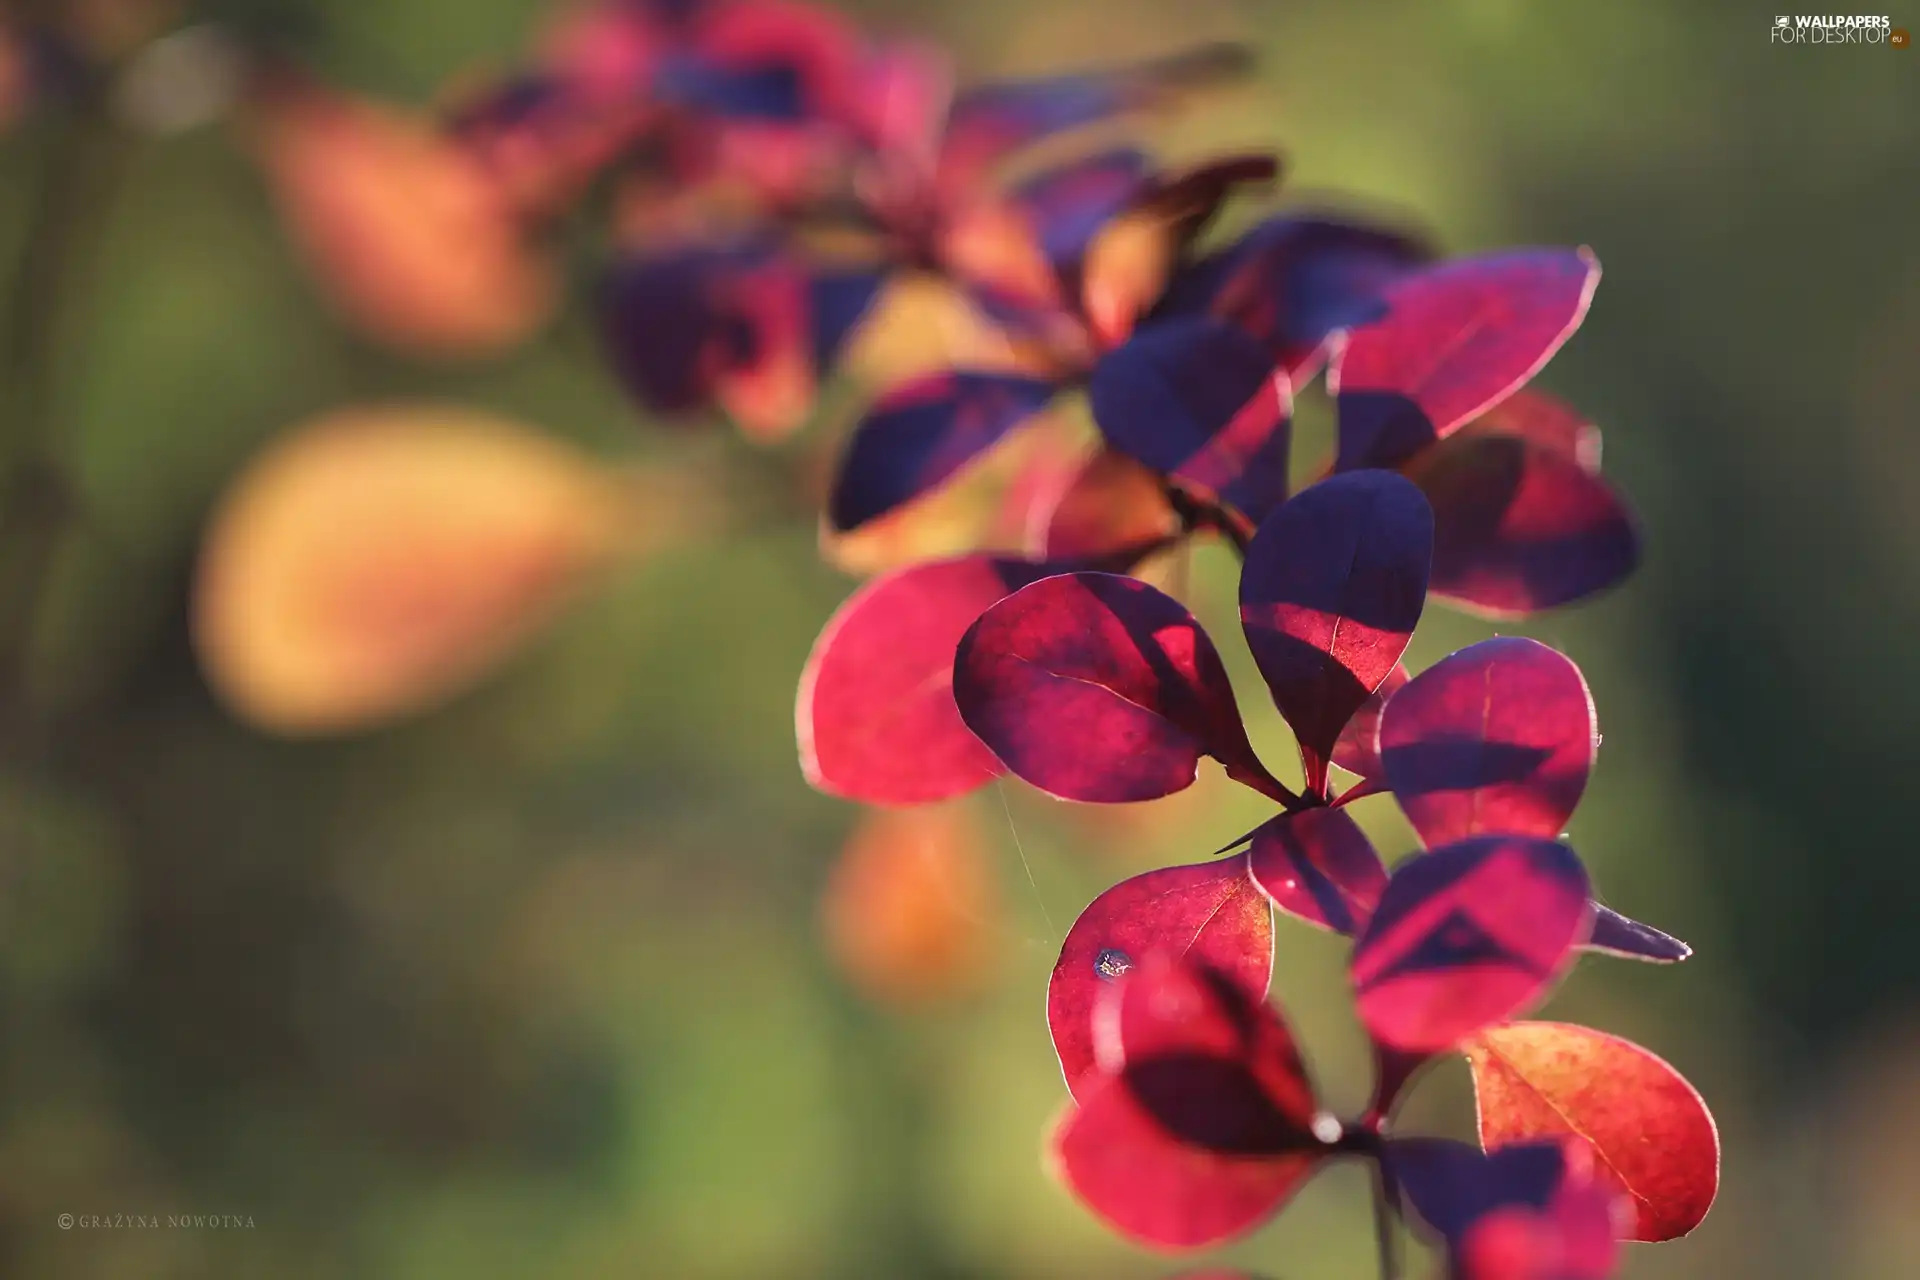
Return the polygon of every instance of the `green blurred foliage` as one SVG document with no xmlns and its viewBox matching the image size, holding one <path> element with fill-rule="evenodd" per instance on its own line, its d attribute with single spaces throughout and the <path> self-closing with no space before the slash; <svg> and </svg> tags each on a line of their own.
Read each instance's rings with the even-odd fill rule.
<svg viewBox="0 0 1920 1280">
<path fill-rule="evenodd" d="M 244 153 L 216 126 L 173 141 L 106 141 L 112 173 L 76 213 L 98 240 L 11 349 L 4 454 L 14 471 L 40 428 L 52 473 L 19 472 L 0 505 L 0 648 L 9 672 L 0 730 L 0 1270 L 36 1277 L 889 1277 L 1152 1277 L 1170 1269 L 1114 1243 L 1042 1174 L 1039 1133 L 1063 1097 L 1038 1011 L 1060 929 L 1096 890 L 1134 868 L 1199 856 L 1260 819 L 1259 801 L 1222 792 L 1178 838 L 1093 839 L 1059 807 L 1009 787 L 973 799 L 994 830 L 1010 907 L 1001 980 L 975 1003 L 909 1018 L 864 1006 L 822 959 L 814 902 L 854 810 L 808 791 L 792 754 L 792 686 L 814 632 L 850 584 L 819 564 L 804 520 L 689 546 L 625 577 L 494 682 L 434 717 L 349 741 L 285 745 L 234 725 L 206 694 L 185 641 L 187 575 L 208 506 L 249 453 L 308 412 L 368 399 L 442 395 L 518 415 L 612 457 L 664 449 L 748 476 L 761 465 L 730 435 L 661 442 L 617 395 L 578 313 L 527 350 L 476 370 L 409 365 L 343 331 L 314 297 Z M 1920 1179 L 1920 973 L 1907 932 L 1920 872 L 1901 844 L 1920 692 L 1902 674 L 1920 586 L 1920 271 L 1909 246 L 1920 198 L 1920 64 L 1909 51 L 1771 47 L 1767 16 L 1733 5 L 1106 0 L 947 6 L 864 0 L 863 18 L 949 40 L 970 72 L 1047 70 L 1232 35 L 1262 50 L 1263 78 L 1159 133 L 1168 151 L 1279 144 L 1298 186 L 1422 212 L 1453 250 L 1526 242 L 1591 243 L 1608 272 L 1588 325 L 1545 377 L 1606 429 L 1608 467 L 1645 514 L 1649 563 L 1622 593 L 1522 628 L 1571 652 L 1592 679 L 1607 746 L 1572 833 L 1614 903 L 1693 940 L 1700 955 L 1675 971 L 1590 961 L 1551 1008 L 1645 1041 L 1693 1076 L 1719 1112 L 1728 1159 L 1722 1204 L 1691 1240 L 1631 1252 L 1630 1276 L 1887 1277 L 1911 1270 Z M 300 18 L 311 57 L 344 86 L 421 102 L 459 71 L 511 62 L 538 17 L 533 0 L 226 3 L 241 20 Z M 1348 1169 L 1317 1182 L 1279 1224 L 1225 1255 L 1289 1280 L 1370 1273 L 1364 1180 Z M 1277 984 L 1336 1102 L 1366 1089 L 1334 940 L 1283 924 Z M 14 272 L 40 176 L 81 127 L 53 114 L 0 141 L 0 250 Z M 1194 591 L 1254 708 L 1265 704 L 1233 635 L 1231 561 L 1203 555 Z M 57 1230 L 56 1214 L 243 1214 L 250 1230 Z M 1412 1119 L 1458 1133 L 1471 1123 L 1463 1072 L 1424 1084 Z M 1486 624 L 1440 612 L 1421 629 L 1415 666 L 1487 633 Z M 21 598 L 15 573 L 42 531 L 53 539 L 45 588 Z M 1365 819 L 1390 849 L 1407 847 L 1406 827 L 1379 801 Z M 1260 747 L 1282 760 L 1286 733 L 1268 708 L 1250 713 Z"/>
</svg>

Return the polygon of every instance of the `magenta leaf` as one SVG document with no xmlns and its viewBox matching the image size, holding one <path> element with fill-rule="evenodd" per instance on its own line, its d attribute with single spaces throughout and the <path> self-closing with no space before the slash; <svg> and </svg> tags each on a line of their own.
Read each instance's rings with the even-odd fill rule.
<svg viewBox="0 0 1920 1280">
<path fill-rule="evenodd" d="M 1460 841 L 1402 863 L 1393 874 L 1353 952 L 1350 966 L 1360 1020 L 1379 1045 L 1406 1052 L 1440 1053 L 1485 1026 L 1530 1009 L 1554 985 L 1592 929 L 1587 874 L 1572 850 L 1558 842 L 1519 836 L 1483 836 Z"/>
<path fill-rule="evenodd" d="M 1386 290 L 1386 315 L 1351 330 L 1329 373 L 1329 388 L 1337 397 L 1339 428 L 1338 470 L 1401 466 L 1421 448 L 1488 410 L 1526 383 L 1580 325 L 1599 279 L 1600 265 L 1588 249 L 1539 248 L 1512 251 L 1451 261 L 1407 277 Z"/>
<path fill-rule="evenodd" d="M 1386 701 L 1409 681 L 1410 677 L 1404 665 L 1396 664 L 1388 676 L 1347 723 L 1336 742 L 1331 755 L 1332 763 L 1364 779 L 1375 779 L 1382 771 L 1379 744 L 1379 723 Z"/>
<path fill-rule="evenodd" d="M 1594 926 L 1587 946 L 1588 950 L 1619 957 L 1658 963 L 1675 963 L 1689 958 L 1693 952 L 1688 944 L 1660 930 L 1625 916 L 1596 901 Z"/>
<path fill-rule="evenodd" d="M 836 530 L 849 531 L 880 517 L 941 484 L 1015 428 L 1047 406 L 1058 388 L 1049 380 L 1016 375 L 968 371 L 946 371 L 915 380 L 885 395 L 856 429 L 843 456 L 828 506 L 829 519 Z"/>
<path fill-rule="evenodd" d="M 831 794 L 881 805 L 910 805 L 948 798 L 973 789 L 1004 772 L 1000 765 L 961 720 L 952 692 L 953 653 L 961 635 L 985 609 L 1012 591 L 1056 570 L 1045 562 L 976 554 L 916 565 L 875 578 L 850 597 L 831 618 L 814 644 L 800 681 L 796 710 L 796 730 L 803 773 L 812 785 Z"/>
<path fill-rule="evenodd" d="M 1391 1140 L 1387 1147 L 1387 1169 L 1420 1219 L 1444 1240 L 1458 1240 L 1481 1217 L 1496 1209 L 1515 1205 L 1544 1210 L 1566 1177 L 1566 1149 L 1556 1140 L 1511 1145 L 1488 1154 L 1475 1145 L 1448 1139 L 1409 1138 Z"/>
<path fill-rule="evenodd" d="M 1318 806 L 1278 816 L 1254 831 L 1248 855 L 1251 878 L 1278 908 L 1310 923 L 1348 936 L 1356 932 L 1370 916 L 1388 880 L 1386 869 L 1367 837 L 1345 811 Z"/>
<path fill-rule="evenodd" d="M 1461 429 L 1462 433 L 1495 434 L 1519 438 L 1577 463 L 1583 469 L 1596 475 L 1600 472 L 1602 441 L 1599 429 L 1571 406 L 1556 397 L 1529 387 L 1517 391 Z"/>
<path fill-rule="evenodd" d="M 1149 162 L 1144 153 L 1130 147 L 1082 158 L 1027 179 L 1012 192 L 1012 201 L 1027 214 L 1042 252 L 1057 271 L 1066 271 L 1078 263 L 1095 234 L 1112 218 L 1130 206 L 1149 182 Z"/>
<path fill-rule="evenodd" d="M 1275 702 L 1298 738 L 1309 792 L 1325 795 L 1328 763 L 1341 730 L 1394 669 L 1422 612 L 1432 543 L 1432 517 L 1417 487 L 1393 472 L 1371 471 L 1331 477 L 1303 491 L 1266 519 L 1248 547 L 1240 584 L 1241 616 L 1248 643 Z"/>
<path fill-rule="evenodd" d="M 1204 261 L 1174 285 L 1165 309 L 1174 315 L 1187 310 L 1207 310 L 1259 338 L 1296 386 L 1306 381 L 1317 368 L 1333 332 L 1383 315 L 1382 293 L 1387 286 L 1430 258 L 1432 252 L 1411 235 L 1334 215 L 1293 213 L 1266 220 L 1228 248 Z"/>
<path fill-rule="evenodd" d="M 1108 443 L 1161 475 L 1205 505 L 1227 509 L 1255 526 L 1286 498 L 1291 387 L 1260 342 L 1223 321 L 1199 316 L 1145 324 L 1126 342 L 1105 355 L 1092 372 L 1089 391 L 1094 417 Z"/>
<path fill-rule="evenodd" d="M 1461 432 L 1420 453 L 1406 471 L 1427 495 L 1434 511 L 1435 535 L 1431 589 L 1435 594 L 1491 617 L 1519 617 L 1588 598 L 1619 583 L 1639 565 L 1640 547 L 1636 525 L 1624 501 L 1604 479 L 1581 464 L 1574 455 L 1519 436 L 1478 430 Z"/>
<path fill-rule="evenodd" d="M 1185 607 L 1141 581 L 1112 574 L 1081 572 L 1035 581 L 987 610 L 961 638 L 954 666 L 954 695 L 962 720 L 1016 776 L 1059 798 L 1114 804 L 1156 798 L 1191 785 L 1201 756 L 1211 755 L 1252 786 L 1270 782 L 1248 743 L 1224 668 L 1210 639 Z"/>
<path fill-rule="evenodd" d="M 1460 650 L 1416 676 L 1385 705 L 1378 735 L 1386 780 L 1422 841 L 1431 847 L 1483 831 L 1554 837 L 1562 831 L 1584 791 L 1595 753 L 1597 726 L 1590 694 L 1578 668 L 1562 654 L 1526 637 L 1497 637 Z"/>
<path fill-rule="evenodd" d="M 1159 869 L 1119 882 L 1094 899 L 1070 928 L 1048 986 L 1048 1024 L 1069 1090 L 1078 1097 L 1089 1074 L 1096 1069 L 1093 1016 L 1114 982 L 1135 970 L 1148 955 L 1164 955 L 1208 965 L 1243 990 L 1250 1000 L 1264 1000 L 1270 981 L 1273 951 L 1271 910 L 1249 876 L 1245 854 L 1218 861 Z"/>
<path fill-rule="evenodd" d="M 1068 1188 L 1111 1226 L 1142 1244 L 1165 1249 L 1197 1248 L 1238 1236 L 1278 1210 L 1330 1152 L 1313 1127 L 1320 1113 L 1293 1037 L 1272 1010 L 1211 970 L 1150 957 L 1104 1002 L 1099 1016 L 1119 1050 L 1054 1133 L 1055 1169 Z"/>
</svg>

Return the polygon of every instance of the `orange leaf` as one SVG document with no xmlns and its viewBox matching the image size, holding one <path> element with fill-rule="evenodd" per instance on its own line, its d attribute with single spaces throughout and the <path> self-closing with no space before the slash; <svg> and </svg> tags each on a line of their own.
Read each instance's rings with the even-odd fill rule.
<svg viewBox="0 0 1920 1280">
<path fill-rule="evenodd" d="M 476 157 L 409 116 L 303 84 L 281 84 L 261 98 L 259 143 L 278 206 L 318 285 L 346 318 L 380 341 L 417 354 L 446 357 L 491 354 L 525 339 L 547 318 L 557 295 L 551 264 L 534 253 L 506 192 Z"/>
<path fill-rule="evenodd" d="M 551 617 L 590 572 L 628 544 L 630 518 L 640 508 L 622 480 L 561 443 L 517 426 L 458 408 L 417 407 L 346 410 L 299 427 L 250 464 L 229 489 L 210 523 L 195 586 L 195 640 L 206 676 L 236 714 L 258 727 L 290 736 L 352 731 L 424 709 L 456 694 L 490 670 Z M 670 489 L 646 505 L 646 520 L 672 525 Z"/>
<path fill-rule="evenodd" d="M 1581 1026 L 1544 1022 L 1517 1022 L 1484 1031 L 1464 1045 L 1476 1086 L 1481 1141 L 1487 1149 L 1533 1139 L 1569 1136 L 1582 1139 L 1594 1149 L 1597 1174 L 1614 1180 L 1632 1199 L 1636 1219 L 1628 1239 L 1659 1241 L 1686 1235 L 1704 1218 L 1716 1196 L 1719 1178 L 1719 1141 L 1713 1120 L 1702 1098 L 1673 1067 L 1637 1044 Z"/>
<path fill-rule="evenodd" d="M 830 876 L 821 909 L 828 947 L 849 980 L 876 998 L 895 1004 L 922 1004 L 952 998 L 977 988 L 991 958 L 992 919 L 997 896 L 984 841 L 970 810 L 962 804 L 943 807 L 870 811 L 855 829 Z"/>
</svg>

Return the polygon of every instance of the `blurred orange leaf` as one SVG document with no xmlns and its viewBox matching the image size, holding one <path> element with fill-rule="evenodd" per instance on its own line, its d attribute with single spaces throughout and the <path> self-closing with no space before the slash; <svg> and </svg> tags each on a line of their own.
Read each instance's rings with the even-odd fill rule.
<svg viewBox="0 0 1920 1280">
<path fill-rule="evenodd" d="M 936 807 L 869 811 L 854 830 L 829 877 L 821 914 L 830 952 L 849 980 L 874 998 L 893 1004 L 918 1005 L 956 998 L 980 988 L 992 960 L 998 897 L 986 843 L 970 808 L 962 803 Z"/>
<path fill-rule="evenodd" d="M 347 319 L 378 340 L 414 354 L 443 357 L 490 355 L 527 338 L 546 319 L 556 302 L 557 286 L 550 264 L 534 250 L 506 191 L 475 156 L 408 115 L 306 84 L 278 84 L 263 94 L 257 120 L 259 149 L 276 201 L 321 290 Z"/>
<path fill-rule="evenodd" d="M 445 701 L 484 675 L 555 614 L 588 574 L 637 542 L 671 529 L 684 499 L 666 491 L 637 503 L 627 481 L 559 442 L 513 424 L 454 407 L 343 410 L 299 427 L 252 462 L 231 486 L 211 521 L 195 585 L 195 640 L 206 676 L 236 714 L 259 728 L 293 736 L 365 729 Z"/>
</svg>

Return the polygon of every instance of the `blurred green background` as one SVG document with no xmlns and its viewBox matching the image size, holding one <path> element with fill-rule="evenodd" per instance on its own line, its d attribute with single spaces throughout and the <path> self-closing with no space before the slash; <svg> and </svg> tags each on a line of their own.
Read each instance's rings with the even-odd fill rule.
<svg viewBox="0 0 1920 1280">
<path fill-rule="evenodd" d="M 640 421 L 597 362 L 579 314 L 525 350 L 477 368 L 433 368 L 382 353 L 333 320 L 283 237 L 257 170 L 215 126 L 165 141 L 115 139 L 112 203 L 74 211 L 74 232 L 98 239 L 7 348 L 0 546 L 0 1273 L 29 1277 L 1128 1278 L 1178 1270 L 1115 1243 L 1042 1174 L 1039 1135 L 1063 1096 L 1040 1008 L 1060 930 L 1095 891 L 1137 868 L 1197 858 L 1258 821 L 1261 802 L 1217 788 L 1171 823 L 1102 835 L 1012 784 L 969 801 L 992 836 L 1004 905 L 990 977 L 977 997 L 903 1015 L 864 1001 L 825 958 L 816 921 L 827 868 L 858 814 L 807 789 L 794 762 L 792 690 L 813 634 L 852 584 L 818 562 L 810 524 L 777 522 L 677 549 L 620 578 L 487 686 L 429 718 L 352 739 L 289 745 L 237 726 L 208 695 L 186 641 L 188 582 L 204 517 L 250 453 L 308 413 L 374 398 L 443 397 L 510 413 L 610 457 L 665 453 L 751 474 L 754 450 L 726 431 L 665 440 Z M 1753 5 L 1455 0 L 1375 4 L 1197 0 L 981 0 L 966 6 L 868 0 L 862 19 L 947 42 L 972 75 L 1079 67 L 1213 36 L 1247 39 L 1262 53 L 1260 78 L 1156 132 L 1169 155 L 1243 143 L 1284 149 L 1295 186 L 1420 211 L 1454 252 L 1533 242 L 1592 244 L 1607 270 L 1588 324 L 1543 377 L 1605 429 L 1607 467 L 1645 517 L 1647 565 L 1613 597 L 1518 628 L 1567 649 L 1589 673 L 1606 744 L 1572 834 L 1612 903 L 1692 941 L 1699 954 L 1677 970 L 1589 960 L 1549 1009 L 1643 1041 L 1688 1073 L 1718 1112 L 1727 1161 L 1720 1204 L 1691 1239 L 1630 1250 L 1630 1277 L 1897 1277 L 1920 1274 L 1920 866 L 1907 835 L 1920 689 L 1905 673 L 1920 604 L 1920 55 L 1877 47 L 1777 48 Z M 535 0 L 282 0 L 226 12 L 300 19 L 313 63 L 344 87 L 420 104 L 460 71 L 514 61 L 540 15 Z M 1283 1280 L 1372 1274 L 1364 1178 L 1346 1169 L 1318 1181 L 1277 1225 L 1220 1256 Z M 1281 923 L 1276 983 L 1335 1101 L 1364 1098 L 1363 1057 L 1343 1003 L 1337 940 Z M 90 127 L 53 111 L 0 138 L 0 261 L 13 273 L 40 175 Z M 251 1230 L 57 1230 L 61 1214 L 245 1214 Z M 1417 1096 L 1410 1121 L 1462 1133 L 1472 1120 L 1462 1072 L 1440 1072 Z M 1232 625 L 1230 562 L 1200 563 L 1196 597 L 1253 692 Z M 1409 655 L 1416 668 L 1490 628 L 1436 609 Z M 1365 815 L 1390 850 L 1411 842 L 1387 804 Z M 1256 740 L 1279 761 L 1286 737 L 1268 711 Z M 53 572 L 29 592 L 22 566 L 45 554 Z"/>
</svg>

